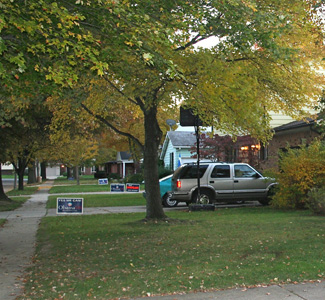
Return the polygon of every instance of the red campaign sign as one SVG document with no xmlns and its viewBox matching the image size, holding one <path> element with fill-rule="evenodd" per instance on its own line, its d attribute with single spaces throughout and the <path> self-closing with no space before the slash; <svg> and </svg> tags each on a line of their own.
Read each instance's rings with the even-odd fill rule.
<svg viewBox="0 0 325 300">
<path fill-rule="evenodd" d="M 140 190 L 140 184 L 128 184 L 127 182 L 126 187 L 126 191 L 129 192 L 139 192 Z"/>
</svg>

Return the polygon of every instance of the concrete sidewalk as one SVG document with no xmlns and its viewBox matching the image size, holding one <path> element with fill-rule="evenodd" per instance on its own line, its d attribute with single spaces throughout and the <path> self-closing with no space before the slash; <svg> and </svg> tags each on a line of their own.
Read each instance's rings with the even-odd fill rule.
<svg viewBox="0 0 325 300">
<path fill-rule="evenodd" d="M 40 220 L 45 216 L 56 216 L 56 210 L 52 209 L 47 211 L 45 206 L 49 195 L 48 192 L 54 182 L 47 181 L 41 185 L 39 191 L 32 196 L 22 207 L 14 211 L 6 212 L 0 212 L 0 218 L 4 218 L 8 220 L 4 226 L 0 228 L 0 300 L 12 300 L 22 293 L 23 284 L 22 279 L 23 273 L 28 266 L 32 263 L 32 257 L 35 250 L 36 234 Z M 231 289 L 222 291 L 202 292 L 177 295 L 146 297 L 146 299 L 155 300 L 262 300 L 325 300 L 325 281 L 318 281 L 320 282 L 268 286 L 264 287 Z M 107 207 L 103 208 L 89 208 L 85 209 L 84 214 L 113 213 L 138 212 L 145 212 L 145 207 Z"/>
<path fill-rule="evenodd" d="M 325 281 L 324 282 L 280 285 L 275 285 L 263 287 L 249 288 L 248 289 L 244 288 L 233 289 L 211 292 L 204 292 L 192 293 L 181 295 L 175 295 L 151 297 L 148 299 L 153 300 L 290 300 L 325 300 Z M 135 299 L 141 299 L 140 297 Z"/>
<path fill-rule="evenodd" d="M 35 250 L 36 234 L 38 227 L 41 218 L 46 215 L 46 207 L 45 207 L 48 196 L 48 192 L 53 182 L 45 182 L 40 188 L 23 206 L 13 211 L 4 212 L 0 212 L 0 218 L 4 218 L 8 220 L 0 230 L 0 300 L 9 300 L 14 299 L 21 294 L 23 285 L 22 278 L 24 270 L 32 263 L 32 257 Z"/>
</svg>

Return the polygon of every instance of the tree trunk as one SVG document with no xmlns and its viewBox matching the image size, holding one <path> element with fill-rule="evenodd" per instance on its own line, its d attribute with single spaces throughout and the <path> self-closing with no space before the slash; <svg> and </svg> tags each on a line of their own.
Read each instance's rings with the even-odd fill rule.
<svg viewBox="0 0 325 300">
<path fill-rule="evenodd" d="M 42 162 L 41 165 L 41 173 L 42 181 L 45 181 L 46 179 L 46 164 L 47 166 L 46 162 Z"/>
<path fill-rule="evenodd" d="M 24 174 L 25 168 L 19 168 L 18 171 L 18 190 L 23 190 L 24 188 Z"/>
<path fill-rule="evenodd" d="M 161 198 L 160 193 L 159 183 L 158 168 L 158 151 L 162 133 L 159 127 L 157 120 L 157 109 L 154 107 L 148 109 L 145 113 L 145 134 L 144 157 L 144 173 L 146 196 L 146 219 L 163 219 L 167 218 L 163 210 Z"/>
<path fill-rule="evenodd" d="M 35 162 L 31 162 L 33 163 L 28 167 L 28 184 L 36 183 L 37 181 L 36 177 L 36 173 Z"/>
<path fill-rule="evenodd" d="M 72 176 L 72 172 L 70 167 L 67 167 L 67 179 L 71 178 Z"/>
<path fill-rule="evenodd" d="M 74 178 L 77 182 L 77 185 L 80 185 L 79 171 L 79 167 L 77 166 L 76 165 L 73 169 L 74 174 Z"/>
<path fill-rule="evenodd" d="M 13 201 L 9 198 L 8 198 L 4 191 L 2 179 L 2 175 L 1 162 L 0 164 L 0 202 L 3 201 Z"/>
<path fill-rule="evenodd" d="M 28 164 L 28 159 L 27 159 L 24 157 L 19 157 L 18 159 L 18 163 L 11 161 L 15 169 L 15 171 L 18 176 L 18 190 L 23 190 L 24 188 L 24 173 L 26 168 Z"/>
</svg>

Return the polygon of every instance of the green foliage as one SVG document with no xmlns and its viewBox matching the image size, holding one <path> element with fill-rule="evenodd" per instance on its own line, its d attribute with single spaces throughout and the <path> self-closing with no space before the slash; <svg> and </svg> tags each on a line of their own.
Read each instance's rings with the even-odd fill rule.
<svg viewBox="0 0 325 300">
<path fill-rule="evenodd" d="M 108 178 L 108 173 L 107 175 L 106 171 L 96 171 L 94 174 L 94 178 L 97 179 L 104 178 Z"/>
<path fill-rule="evenodd" d="M 159 179 L 160 178 L 162 178 L 167 176 L 174 173 L 173 172 L 173 171 L 169 169 L 164 167 L 163 165 L 159 165 L 158 168 Z"/>
<path fill-rule="evenodd" d="M 142 173 L 136 173 L 138 174 L 133 174 L 126 177 L 124 181 L 127 183 L 142 183 L 144 180 L 144 178 Z"/>
<path fill-rule="evenodd" d="M 315 100 L 324 81 L 316 69 L 323 64 L 323 39 L 322 30 L 313 6 L 315 1 L 288 0 L 242 1 L 233 0 L 217 1 L 196 0 L 86 1 L 32 1 L 28 2 L 5 0 L 0 3 L 0 67 L 1 89 L 9 96 L 22 93 L 21 97 L 13 102 L 0 98 L 0 104 L 7 106 L 0 110 L 0 119 L 18 105 L 23 105 L 28 94 L 27 104 L 37 93 L 34 87 L 47 87 L 53 93 L 53 83 L 73 88 L 79 92 L 68 100 L 75 104 L 84 101 L 83 108 L 111 129 L 136 143 L 144 151 L 145 171 L 148 192 L 148 211 L 163 215 L 159 207 L 149 210 L 149 205 L 155 205 L 158 192 L 157 158 L 152 153 L 157 153 L 162 134 L 158 120 L 158 111 L 177 106 L 175 99 L 182 99 L 210 125 L 229 134 L 238 135 L 249 133 L 264 140 L 270 137 L 269 111 L 282 112 L 293 115 L 300 115 L 303 108 L 310 105 Z M 74 140 L 71 144 L 57 136 L 56 142 L 62 141 L 61 149 L 74 146 L 74 151 L 80 153 L 69 159 L 82 157 L 81 148 L 90 149 L 86 144 L 87 138 Z M 98 83 L 89 82 L 96 74 L 105 80 L 106 89 L 97 100 L 89 90 Z M 135 127 L 144 129 L 139 124 L 145 124 L 145 141 L 133 135 L 134 127 L 123 128 L 127 116 L 137 120 Z M 209 49 L 194 46 L 210 37 L 214 37 L 219 42 Z M 128 113 L 116 113 L 123 110 Z"/>
<path fill-rule="evenodd" d="M 279 184 L 276 195 L 274 197 L 272 203 L 273 206 L 281 208 L 294 208 L 298 209 L 305 208 L 308 194 L 312 188 L 325 185 L 325 144 L 317 140 L 307 147 L 306 145 L 302 145 L 300 149 L 287 149 L 287 152 L 280 153 L 280 159 L 279 166 L 281 171 L 277 174 L 277 180 Z"/>
<path fill-rule="evenodd" d="M 312 190 L 308 193 L 308 197 L 306 201 L 306 205 L 314 214 L 321 215 L 325 215 L 325 186 L 317 188 L 310 189 Z"/>
<path fill-rule="evenodd" d="M 108 176 L 109 179 L 113 179 L 117 180 L 121 179 L 121 178 L 120 174 L 116 173 L 110 173 Z"/>
</svg>

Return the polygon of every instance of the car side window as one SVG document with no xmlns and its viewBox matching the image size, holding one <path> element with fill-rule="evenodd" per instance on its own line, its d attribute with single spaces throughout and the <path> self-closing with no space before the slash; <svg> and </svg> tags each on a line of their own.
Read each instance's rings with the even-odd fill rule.
<svg viewBox="0 0 325 300">
<path fill-rule="evenodd" d="M 258 175 L 253 169 L 246 165 L 236 165 L 234 166 L 235 176 L 237 178 L 249 178 L 258 177 Z"/>
<path fill-rule="evenodd" d="M 197 166 L 195 165 L 191 166 L 189 166 L 185 167 L 183 171 L 180 175 L 180 179 L 193 179 L 197 178 Z M 208 165 L 200 165 L 199 172 L 200 178 L 202 178 L 204 174 L 208 167 Z"/>
<path fill-rule="evenodd" d="M 211 178 L 230 178 L 230 166 L 228 165 L 216 165 L 213 170 L 211 174 Z"/>
</svg>

